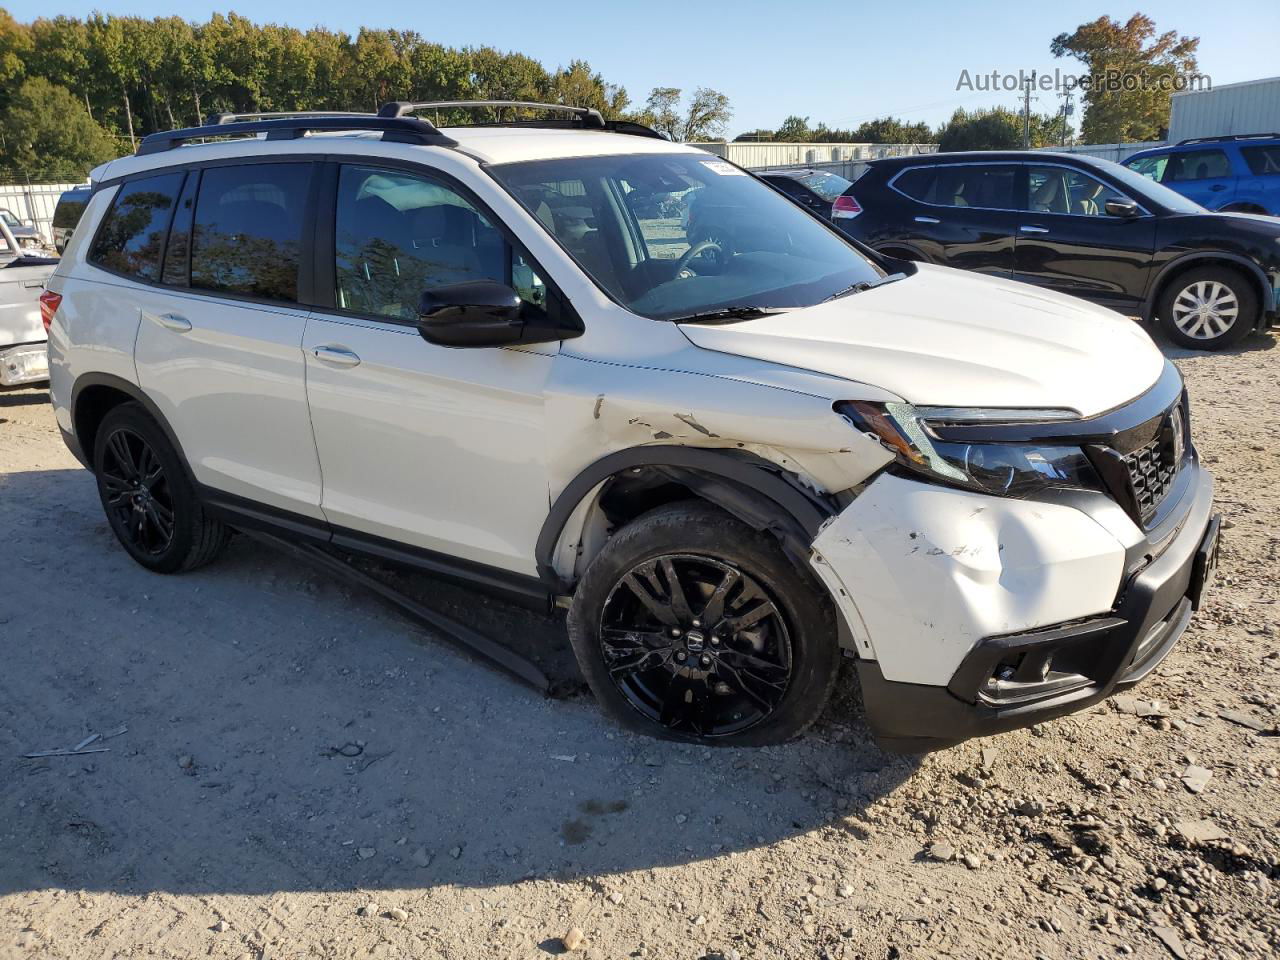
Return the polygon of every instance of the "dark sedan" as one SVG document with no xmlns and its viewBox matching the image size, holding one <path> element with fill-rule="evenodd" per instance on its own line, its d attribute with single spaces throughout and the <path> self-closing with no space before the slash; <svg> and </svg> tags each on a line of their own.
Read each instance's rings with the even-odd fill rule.
<svg viewBox="0 0 1280 960">
<path fill-rule="evenodd" d="M 824 217 L 831 217 L 833 204 L 853 184 L 850 180 L 829 171 L 806 168 L 783 168 L 757 171 L 757 175 L 801 205 Z"/>
<path fill-rule="evenodd" d="M 879 160 L 845 193 L 844 206 L 857 212 L 834 221 L 853 237 L 888 255 L 1009 277 L 1071 294 L 1161 325 L 1171 339 L 1193 349 L 1220 349 L 1274 323 L 1280 303 L 1280 219 L 1244 214 L 1217 214 L 1115 163 L 1085 156 L 1037 152 L 953 153 Z"/>
</svg>

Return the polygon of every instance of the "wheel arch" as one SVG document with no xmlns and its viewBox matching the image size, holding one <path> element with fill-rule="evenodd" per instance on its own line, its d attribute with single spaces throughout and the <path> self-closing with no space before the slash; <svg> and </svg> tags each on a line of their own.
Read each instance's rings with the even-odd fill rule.
<svg viewBox="0 0 1280 960">
<path fill-rule="evenodd" d="M 97 430 L 108 413 L 116 407 L 129 402 L 137 402 L 159 426 L 176 452 L 188 480 L 195 484 L 195 479 L 185 454 L 172 428 L 158 407 L 137 384 L 113 375 L 100 373 L 86 373 L 77 378 L 73 386 L 70 407 L 75 443 L 72 450 L 83 463 L 92 470 L 93 453 Z"/>
<path fill-rule="evenodd" d="M 795 564 L 806 573 L 811 544 L 824 522 L 838 510 L 833 501 L 804 486 L 797 478 L 759 456 L 747 452 L 674 445 L 652 445 L 613 452 L 592 463 L 566 485 L 553 504 L 535 545 L 538 575 L 561 593 L 571 593 L 579 574 L 603 545 L 606 527 L 617 528 L 652 507 L 678 499 L 695 498 L 712 503 L 752 527 L 772 533 Z M 628 485 L 645 495 L 628 496 Z M 572 569 L 565 575 L 566 557 L 572 558 Z"/>
<path fill-rule="evenodd" d="M 1165 265 L 1155 277 L 1144 305 L 1144 318 L 1150 320 L 1155 319 L 1155 312 L 1161 299 L 1171 283 L 1181 274 L 1192 268 L 1217 266 L 1236 270 L 1250 279 L 1253 284 L 1260 306 L 1257 324 L 1265 323 L 1267 305 L 1271 298 L 1271 288 L 1265 274 L 1257 264 L 1243 256 L 1223 251 L 1207 251 L 1187 254 Z"/>
</svg>

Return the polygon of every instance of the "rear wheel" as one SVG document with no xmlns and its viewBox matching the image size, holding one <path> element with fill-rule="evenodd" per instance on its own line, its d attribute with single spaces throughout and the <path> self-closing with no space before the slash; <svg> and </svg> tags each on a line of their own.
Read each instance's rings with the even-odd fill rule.
<svg viewBox="0 0 1280 960">
<path fill-rule="evenodd" d="M 1235 345 L 1255 328 L 1258 312 L 1258 300 L 1252 285 L 1245 276 L 1234 270 L 1218 267 L 1192 268 L 1172 279 L 1161 296 L 1158 313 L 1163 330 L 1175 342 L 1190 349 L 1215 350 Z"/>
<path fill-rule="evenodd" d="M 821 714 L 835 679 L 839 661 L 832 609 L 821 591 L 785 557 L 775 539 L 702 502 L 690 501 L 660 507 L 640 517 L 613 537 L 591 564 L 578 587 L 569 617 L 569 631 L 576 657 L 602 707 L 617 720 L 635 730 L 666 738 L 738 745 L 777 743 L 798 735 Z"/>
<path fill-rule="evenodd" d="M 126 403 L 112 409 L 100 424 L 95 439 L 93 460 L 99 495 L 110 526 L 123 547 L 140 564 L 153 572 L 167 573 L 194 569 L 212 561 L 226 544 L 230 532 L 222 523 L 207 517 L 188 480 L 179 457 L 163 431 L 138 403 Z"/>
</svg>

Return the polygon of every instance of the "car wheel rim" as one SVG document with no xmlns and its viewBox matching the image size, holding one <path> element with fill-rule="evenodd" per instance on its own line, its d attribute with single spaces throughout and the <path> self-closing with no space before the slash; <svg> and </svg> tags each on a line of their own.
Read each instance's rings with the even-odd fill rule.
<svg viewBox="0 0 1280 960">
<path fill-rule="evenodd" d="M 126 428 L 118 428 L 106 438 L 101 474 L 106 509 L 117 531 L 140 552 L 154 556 L 164 553 L 172 543 L 175 529 L 173 504 L 165 472 L 153 448 L 140 435 Z"/>
<path fill-rule="evenodd" d="M 1197 281 L 1184 288 L 1173 300 L 1172 319 L 1178 330 L 1190 337 L 1201 340 L 1215 339 L 1227 333 L 1235 323 L 1239 314 L 1239 302 L 1233 290 L 1224 284 L 1216 281 Z"/>
<path fill-rule="evenodd" d="M 779 605 L 758 581 L 730 564 L 700 556 L 673 553 L 638 563 L 619 579 L 604 604 L 599 633 L 602 655 L 613 684 L 639 713 L 667 730 L 704 737 L 719 737 L 743 731 L 767 718 L 779 706 L 790 684 L 793 660 L 789 630 Z"/>
</svg>

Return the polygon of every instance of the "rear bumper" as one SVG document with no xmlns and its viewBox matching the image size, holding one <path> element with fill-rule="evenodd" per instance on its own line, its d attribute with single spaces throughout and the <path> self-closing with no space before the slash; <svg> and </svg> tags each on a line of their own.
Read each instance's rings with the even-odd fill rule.
<svg viewBox="0 0 1280 960">
<path fill-rule="evenodd" d="M 0 387 L 10 387 L 49 380 L 49 375 L 46 341 L 36 342 L 0 347 Z"/>
<path fill-rule="evenodd" d="M 1163 551 L 1129 578 L 1111 612 L 1020 634 L 987 637 L 975 643 L 945 687 L 886 680 L 877 661 L 859 660 L 858 665 L 868 723 L 883 747 L 906 752 L 920 752 L 947 747 L 968 739 L 1016 729 L 1081 710 L 1144 678 L 1167 656 L 1184 631 L 1213 573 L 1220 524 L 1212 512 L 1212 479 L 1198 468 L 1190 508 Z"/>
</svg>

